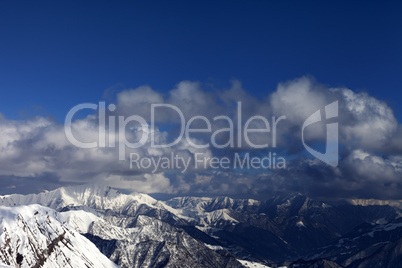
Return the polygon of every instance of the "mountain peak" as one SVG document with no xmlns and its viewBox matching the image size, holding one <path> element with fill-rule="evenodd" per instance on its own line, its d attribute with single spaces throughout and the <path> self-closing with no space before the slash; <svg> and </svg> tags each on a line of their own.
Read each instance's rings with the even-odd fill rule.
<svg viewBox="0 0 402 268">
<path fill-rule="evenodd" d="M 62 267 L 66 266 L 77 267 L 118 267 L 99 251 L 94 244 L 82 236 L 68 225 L 64 224 L 60 215 L 52 209 L 33 204 L 28 206 L 11 207 L 0 207 L 0 244 L 1 252 L 0 261 L 12 266 L 20 267 Z"/>
<path fill-rule="evenodd" d="M 145 203 L 152 206 L 156 204 L 158 201 L 147 195 L 138 193 L 129 195 L 123 194 L 107 185 L 91 183 L 82 185 L 64 187 L 58 188 L 52 191 L 44 192 L 37 194 L 24 195 L 14 194 L 0 197 L 0 205 L 13 206 L 32 204 L 38 204 L 59 210 L 67 206 L 91 206 L 97 208 L 108 209 L 117 208 L 115 207 L 123 208 L 126 204 L 134 202 L 141 203 Z"/>
</svg>

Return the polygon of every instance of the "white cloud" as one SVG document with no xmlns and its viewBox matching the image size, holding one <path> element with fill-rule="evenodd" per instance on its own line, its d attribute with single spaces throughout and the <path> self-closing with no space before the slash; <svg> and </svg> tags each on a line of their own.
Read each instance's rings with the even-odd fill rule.
<svg viewBox="0 0 402 268">
<path fill-rule="evenodd" d="M 184 174 L 172 172 L 168 174 L 159 169 L 155 175 L 148 170 L 130 169 L 128 161 L 119 161 L 117 148 L 104 148 L 80 149 L 74 146 L 66 139 L 63 126 L 45 118 L 39 117 L 24 121 L 9 120 L 0 115 L 0 176 L 13 178 L 9 185 L 18 185 L 15 178 L 40 178 L 44 184 L 54 185 L 52 179 L 61 182 L 75 182 L 102 181 L 117 187 L 149 193 L 161 192 L 168 193 L 239 194 L 256 194 L 273 190 L 287 189 L 311 192 L 333 188 L 339 190 L 339 196 L 350 190 L 363 191 L 394 196 L 396 192 L 384 188 L 392 184 L 397 190 L 402 168 L 402 129 L 389 106 L 365 93 L 357 93 L 345 88 L 328 88 L 306 77 L 279 84 L 277 90 L 265 98 L 257 99 L 247 93 L 239 81 L 234 81 L 229 89 L 211 91 L 203 89 L 199 82 L 181 81 L 175 88 L 165 94 L 157 92 L 148 86 L 123 91 L 117 94 L 116 111 L 106 114 L 112 116 L 119 116 L 139 115 L 150 120 L 150 105 L 154 103 L 170 103 L 180 108 L 187 117 L 194 115 L 203 115 L 210 119 L 217 115 L 227 115 L 236 123 L 237 101 L 242 101 L 243 123 L 252 115 L 261 115 L 269 119 L 273 116 L 286 115 L 286 119 L 278 125 L 279 134 L 287 134 L 286 138 L 280 140 L 280 149 L 291 150 L 293 145 L 301 147 L 300 132 L 302 123 L 309 115 L 335 100 L 339 100 L 339 132 L 343 157 L 338 168 L 329 168 L 318 160 L 291 159 L 289 169 L 265 174 L 257 173 L 241 174 L 233 170 L 222 172 L 201 169 L 195 170 L 191 168 Z M 130 153 L 138 153 L 141 157 L 168 156 L 173 153 L 188 159 L 194 157 L 194 153 L 202 153 L 208 157 L 233 154 L 234 149 L 219 149 L 213 148 L 195 149 L 184 138 L 176 146 L 168 148 L 152 148 L 149 135 L 153 134 L 158 142 L 165 143 L 177 134 L 177 129 L 156 128 L 152 133 L 150 128 L 144 129 L 133 123 L 125 129 L 127 137 L 135 139 L 143 134 L 148 136 L 147 142 L 141 147 L 136 149 L 127 148 L 125 155 L 128 160 Z M 83 118 L 75 119 L 72 124 L 73 132 L 78 140 L 86 142 L 98 141 L 97 115 L 93 114 Z M 325 137 L 325 123 L 311 127 L 308 139 L 324 141 Z M 178 123 L 177 119 L 168 112 L 159 114 L 159 123 Z M 255 143 L 272 142 L 265 133 L 254 137 Z M 194 143 L 210 143 L 210 134 L 202 137 L 192 137 Z M 227 125 L 218 122 L 212 127 L 213 131 Z M 250 151 L 243 138 L 243 147 L 236 150 Z M 295 177 L 305 179 L 304 184 Z"/>
</svg>

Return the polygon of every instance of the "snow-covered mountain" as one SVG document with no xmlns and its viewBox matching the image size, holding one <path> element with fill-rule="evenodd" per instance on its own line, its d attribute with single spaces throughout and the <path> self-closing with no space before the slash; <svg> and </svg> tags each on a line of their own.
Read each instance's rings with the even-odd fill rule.
<svg viewBox="0 0 402 268">
<path fill-rule="evenodd" d="M 63 218 L 54 210 L 37 205 L 29 205 L 31 206 L 7 207 L 0 207 L 0 262 L 11 266 L 32 267 L 118 267 L 100 252 L 96 246 L 68 225 L 63 222 Z"/>
<path fill-rule="evenodd" d="M 76 232 L 78 236 L 94 246 L 110 260 L 121 267 L 268 267 L 279 264 L 291 267 L 307 267 L 311 264 L 329 267 L 347 266 L 358 262 L 347 262 L 359 254 L 368 257 L 362 263 L 370 262 L 369 257 L 390 256 L 398 251 L 398 239 L 383 239 L 393 235 L 400 239 L 402 233 L 383 226 L 395 224 L 401 214 L 399 208 L 386 205 L 355 205 L 347 203 L 329 204 L 308 198 L 299 194 L 274 197 L 264 202 L 250 199 L 234 199 L 227 197 L 177 197 L 164 202 L 155 199 L 145 194 L 135 193 L 127 195 L 109 187 L 98 185 L 87 185 L 83 186 L 66 187 L 38 194 L 26 195 L 11 195 L 0 197 L 1 214 L 13 207 L 17 211 L 22 206 L 33 215 L 39 210 L 29 204 L 38 204 L 49 208 L 37 207 L 47 210 L 46 214 L 56 215 L 50 225 L 60 226 Z M 376 235 L 366 243 L 346 243 L 351 236 L 353 241 L 360 241 L 353 232 L 361 226 L 368 228 L 366 233 L 385 233 L 381 237 Z M 18 247 L 16 243 L 13 247 L 13 255 L 6 255 L 9 262 L 1 261 L 6 264 L 15 265 Z M 369 248 L 374 243 L 381 243 L 383 252 L 373 256 Z M 9 226 L 19 225 L 10 217 L 4 217 L 3 223 Z M 348 254 L 340 249 L 353 245 L 355 254 Z M 20 241 L 26 241 L 30 234 L 22 232 Z M 34 246 L 31 253 L 26 251 L 27 256 L 36 256 Z M 5 242 L 0 246 L 0 252 L 5 251 L 7 246 Z"/>
<path fill-rule="evenodd" d="M 270 263 L 285 260 L 296 260 L 311 253 L 314 249 L 328 245 L 335 241 L 361 224 L 369 222 L 389 222 L 398 217 L 399 213 L 398 209 L 387 206 L 358 206 L 346 204 L 333 205 L 311 199 L 300 194 L 292 194 L 284 196 L 277 196 L 265 201 L 259 201 L 248 199 L 233 199 L 226 197 L 211 198 L 185 197 L 173 198 L 165 203 L 176 209 L 181 210 L 183 214 L 194 217 L 199 225 L 199 229 L 214 237 L 232 252 L 236 252 L 236 255 L 244 257 L 251 256 L 258 260 L 266 260 Z"/>
<path fill-rule="evenodd" d="M 88 184 L 90 185 L 64 187 L 51 191 L 44 192 L 37 194 L 24 195 L 14 194 L 0 197 L 0 205 L 7 206 L 14 206 L 30 204 L 38 204 L 59 210 L 67 206 L 86 206 L 98 209 L 109 209 L 118 212 L 122 212 L 128 209 L 134 204 L 138 205 L 145 204 L 152 206 L 157 205 L 158 201 L 145 194 L 135 193 L 128 195 L 121 194 L 120 192 L 107 186 L 96 184 Z"/>
<path fill-rule="evenodd" d="M 388 205 L 394 207 L 396 207 L 402 209 L 402 200 L 385 200 L 367 199 L 351 199 L 347 201 L 354 205 L 368 206 L 373 205 Z"/>
<path fill-rule="evenodd" d="M 152 215 L 158 218 L 173 222 L 179 222 L 186 223 L 192 219 L 181 215 L 181 212 L 176 210 L 153 198 L 148 195 L 139 193 L 133 193 L 128 195 L 120 193 L 119 191 L 111 188 L 111 187 L 98 184 L 88 184 L 90 185 L 64 187 L 51 191 L 36 194 L 24 195 L 15 194 L 0 197 L 0 205 L 7 206 L 15 206 L 31 204 L 39 204 L 60 211 L 68 207 L 85 207 L 104 211 L 108 210 L 118 214 L 134 216 L 139 215 Z"/>
<path fill-rule="evenodd" d="M 123 267 L 163 267 L 166 265 L 170 267 L 242 267 L 233 257 L 228 254 L 218 254 L 199 241 L 193 238 L 181 229 L 156 219 L 141 215 L 136 220 L 135 226 L 127 228 L 112 224 L 109 217 L 100 218 L 89 212 L 72 210 L 61 213 L 70 225 L 74 226 L 79 232 L 83 233 L 97 245 L 107 257 Z"/>
<path fill-rule="evenodd" d="M 70 226 L 93 242 L 105 256 L 122 267 L 243 267 L 229 252 L 222 250 L 218 252 L 209 248 L 202 242 L 194 238 L 177 226 L 189 226 L 193 219 L 183 216 L 182 213 L 144 194 L 137 194 L 125 195 L 109 187 L 89 185 L 81 187 L 67 187 L 44 193 L 28 195 L 12 195 L 0 197 L 0 205 L 11 207 L 30 204 L 38 204 L 52 208 L 60 212 L 60 217 Z"/>
</svg>

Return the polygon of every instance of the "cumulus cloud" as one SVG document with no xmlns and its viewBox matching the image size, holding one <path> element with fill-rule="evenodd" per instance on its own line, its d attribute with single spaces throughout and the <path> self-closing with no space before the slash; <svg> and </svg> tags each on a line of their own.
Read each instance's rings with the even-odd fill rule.
<svg viewBox="0 0 402 268">
<path fill-rule="evenodd" d="M 36 191 L 74 183 L 103 182 L 115 187 L 147 193 L 252 196 L 262 197 L 280 192 L 297 191 L 312 196 L 332 196 L 336 198 L 401 198 L 402 158 L 402 128 L 396 119 L 391 108 L 385 103 L 365 93 L 358 93 L 346 88 L 333 88 L 320 84 L 311 77 L 303 77 L 278 84 L 278 88 L 264 98 L 258 99 L 248 94 L 239 81 L 232 81 L 231 88 L 219 90 L 205 90 L 200 82 L 183 81 L 167 93 L 156 92 L 149 86 L 123 90 L 116 95 L 115 109 L 105 109 L 105 146 L 83 149 L 73 145 L 66 137 L 64 126 L 47 118 L 39 117 L 23 121 L 10 120 L 0 116 L 0 174 L 3 193 Z M 340 161 L 338 167 L 331 167 L 309 155 L 302 146 L 301 133 L 303 123 L 312 113 L 335 101 L 339 102 L 339 118 Z M 214 157 L 226 157 L 233 162 L 235 153 L 242 155 L 249 152 L 251 156 L 266 156 L 270 151 L 286 158 L 286 169 L 251 169 L 227 168 L 214 169 L 194 166 L 197 154 L 210 159 Z M 151 128 L 151 104 L 172 104 L 181 111 L 186 122 L 193 116 L 202 116 L 211 123 L 211 131 L 180 140 L 173 146 L 165 148 L 152 147 L 151 135 L 157 144 L 164 144 L 174 141 L 180 133 L 181 119 L 177 111 L 167 107 L 157 110 L 155 128 Z M 73 119 L 71 126 L 74 137 L 81 142 L 97 142 L 99 137 L 99 115 L 94 111 L 89 116 Z M 130 154 L 142 159 L 170 159 L 175 155 L 190 163 L 185 172 L 176 166 L 167 167 L 153 166 L 140 167 L 130 164 Z M 146 141 L 137 148 L 124 147 L 123 161 L 119 160 L 121 136 L 118 129 L 119 117 L 126 119 L 134 114 L 146 119 L 147 125 L 143 126 L 134 120 L 126 125 L 123 131 L 126 143 L 136 143 L 145 135 Z M 269 144 L 269 148 L 258 149 L 249 144 L 242 133 L 239 137 L 238 120 L 242 120 L 242 127 L 251 116 L 261 116 L 250 123 L 250 128 L 267 128 L 267 123 L 260 118 L 266 118 L 269 125 L 269 132 L 250 133 L 249 138 L 253 144 Z M 326 122 L 322 121 L 309 126 L 304 134 L 307 143 L 320 147 L 325 142 Z M 278 122 L 276 139 L 277 147 L 273 149 L 273 118 L 287 117 Z M 211 144 L 211 137 L 225 148 L 207 147 L 197 149 L 194 145 Z M 192 128 L 207 128 L 206 121 L 201 119 L 193 121 Z M 230 123 L 221 117 L 229 118 L 233 122 L 232 131 L 225 131 L 213 136 L 214 131 L 231 127 Z M 234 147 L 227 143 L 232 136 L 234 141 Z M 239 101 L 241 105 L 241 111 L 239 115 Z M 114 124 L 109 118 L 115 118 Z"/>
</svg>

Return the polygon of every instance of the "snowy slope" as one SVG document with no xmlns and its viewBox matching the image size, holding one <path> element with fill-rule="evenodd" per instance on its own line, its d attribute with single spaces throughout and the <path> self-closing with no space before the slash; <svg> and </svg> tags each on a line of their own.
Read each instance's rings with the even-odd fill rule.
<svg viewBox="0 0 402 268">
<path fill-rule="evenodd" d="M 0 263 L 15 266 L 19 263 L 24 267 L 118 267 L 105 256 L 87 239 L 81 235 L 67 224 L 63 223 L 63 218 L 57 212 L 52 209 L 43 207 L 39 205 L 29 205 L 31 206 L 9 207 L 0 207 Z"/>
<path fill-rule="evenodd" d="M 234 199 L 227 197 L 208 198 L 206 197 L 177 197 L 164 202 L 168 206 L 174 208 L 176 213 L 180 213 L 184 217 L 190 217 L 196 220 L 198 226 L 220 227 L 223 225 L 236 225 L 239 221 L 233 217 L 233 212 L 243 212 L 246 210 L 256 211 L 261 202 L 251 199 Z"/>
<path fill-rule="evenodd" d="M 60 213 L 68 223 L 76 228 L 80 233 L 84 233 L 92 239 L 103 252 L 107 256 L 112 260 L 123 267 L 168 267 L 242 267 L 231 255 L 222 255 L 218 254 L 190 236 L 184 231 L 159 220 L 145 216 L 139 216 L 134 227 L 126 228 L 113 225 L 108 217 L 101 218 L 88 211 L 75 210 L 71 210 Z"/>
<path fill-rule="evenodd" d="M 143 213 L 153 210 L 155 214 L 164 214 L 159 217 L 170 217 L 177 221 L 183 220 L 187 222 L 193 219 L 182 215 L 181 211 L 170 207 L 164 203 L 154 199 L 148 195 L 139 193 L 123 194 L 118 191 L 110 187 L 99 184 L 87 184 L 87 185 L 64 187 L 51 191 L 37 194 L 23 195 L 16 194 L 4 196 L 0 196 L 0 206 L 17 206 L 33 204 L 38 204 L 52 208 L 58 211 L 68 206 L 72 207 L 79 206 L 85 206 L 99 210 L 111 210 L 117 213 L 127 215 L 134 215 L 140 211 Z"/>
<path fill-rule="evenodd" d="M 249 268 L 270 268 L 272 267 L 268 266 L 255 262 L 248 261 L 244 260 L 239 260 L 239 261 L 244 267 Z"/>
<path fill-rule="evenodd" d="M 231 217 L 229 209 L 237 210 L 241 210 L 245 207 L 258 205 L 258 201 L 252 200 L 234 200 L 226 197 L 218 198 L 178 198 L 165 202 L 159 201 L 145 194 L 138 193 L 134 193 L 127 195 L 120 192 L 107 186 L 92 184 L 88 185 L 64 187 L 51 191 L 37 194 L 23 195 L 16 194 L 4 196 L 0 196 L 0 205 L 7 206 L 17 206 L 33 204 L 39 204 L 59 211 L 67 207 L 74 207 L 85 206 L 97 210 L 109 210 L 121 214 L 134 216 L 138 215 L 139 210 L 143 214 L 148 214 L 152 209 L 156 218 L 166 221 L 179 221 L 183 224 L 191 223 L 203 226 L 219 226 L 222 222 L 226 222 L 230 224 L 234 224 L 238 221 Z M 173 219 L 168 220 L 168 216 Z"/>
<path fill-rule="evenodd" d="M 385 200 L 367 199 L 351 199 L 349 200 L 348 200 L 351 204 L 356 205 L 366 206 L 375 205 L 382 205 L 380 206 L 388 205 L 394 207 L 396 207 L 402 209 L 402 200 Z"/>
<path fill-rule="evenodd" d="M 90 184 L 88 185 L 64 187 L 52 191 L 44 192 L 37 194 L 22 195 L 16 194 L 4 196 L 0 196 L 0 205 L 9 206 L 15 206 L 31 204 L 38 204 L 58 210 L 67 206 L 73 206 L 84 205 L 96 208 L 122 210 L 131 203 L 144 204 L 154 206 L 158 201 L 145 194 L 135 193 L 128 195 L 121 194 L 120 192 L 107 186 L 95 184 Z"/>
<path fill-rule="evenodd" d="M 96 185 L 84 185 L 76 187 L 66 187 L 43 193 L 27 195 L 11 195 L 0 197 L 0 204 L 12 206 L 35 203 L 53 208 L 61 212 L 73 228 L 87 237 L 108 257 L 113 261 L 124 266 L 133 267 L 167 263 L 168 267 L 185 263 L 189 267 L 214 267 L 220 263 L 222 268 L 228 265 L 235 267 L 242 267 L 228 252 L 219 254 L 208 248 L 202 243 L 177 227 L 182 226 L 187 226 L 195 220 L 182 214 L 182 210 L 177 210 L 144 194 L 133 193 L 129 195 L 123 194 L 118 191 L 106 186 Z"/>
</svg>

